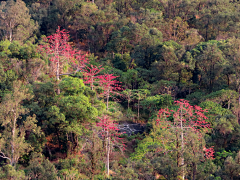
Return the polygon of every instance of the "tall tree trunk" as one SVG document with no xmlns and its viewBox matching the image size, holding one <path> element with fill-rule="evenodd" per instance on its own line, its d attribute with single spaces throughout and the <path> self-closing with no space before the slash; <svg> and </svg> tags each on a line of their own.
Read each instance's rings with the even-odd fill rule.
<svg viewBox="0 0 240 180">
<path fill-rule="evenodd" d="M 227 76 L 227 84 L 229 88 L 230 85 L 230 80 L 229 75 L 225 75 Z"/>
<path fill-rule="evenodd" d="M 109 161 L 110 147 L 110 140 L 109 133 L 107 130 L 107 161 L 106 159 L 107 163 L 107 175 L 109 178 Z"/>
<path fill-rule="evenodd" d="M 107 95 L 107 110 L 108 112 L 108 108 L 109 98 L 109 92 Z"/>
<path fill-rule="evenodd" d="M 11 27 L 11 21 L 8 23 L 10 23 L 9 28 L 10 28 L 9 37 L 9 41 L 12 42 L 12 33 L 13 31 Z"/>
<path fill-rule="evenodd" d="M 59 60 L 57 63 L 56 76 L 57 81 L 59 81 Z"/>
<path fill-rule="evenodd" d="M 91 78 L 91 90 L 93 90 L 93 75 Z"/>
<path fill-rule="evenodd" d="M 180 167 L 180 160 L 181 154 L 180 156 L 179 150 L 178 150 L 177 153 L 177 167 Z M 177 146 L 176 144 L 177 150 L 178 148 L 179 149 L 179 145 L 180 147 L 179 143 L 178 134 L 176 131 L 176 135 L 177 141 L 176 140 Z"/>
<path fill-rule="evenodd" d="M 184 180 L 185 176 L 184 178 L 184 159 L 183 155 L 184 149 L 184 140 L 183 133 L 184 135 L 183 130 L 183 124 L 182 113 L 183 113 L 181 108 L 181 114 L 180 119 L 181 117 L 180 121 L 181 125 L 181 149 L 182 153 L 181 151 L 182 155 L 181 153 L 181 159 L 182 173 L 182 180 Z"/>
<path fill-rule="evenodd" d="M 59 47 L 59 43 L 58 41 L 56 47 L 55 52 L 55 56 L 57 56 L 57 62 L 56 77 L 58 84 L 59 82 L 59 76 L 60 72 L 59 71 L 60 67 L 59 52 L 58 45 Z M 60 94 L 60 89 L 58 86 L 57 93 L 58 94 Z"/>
</svg>

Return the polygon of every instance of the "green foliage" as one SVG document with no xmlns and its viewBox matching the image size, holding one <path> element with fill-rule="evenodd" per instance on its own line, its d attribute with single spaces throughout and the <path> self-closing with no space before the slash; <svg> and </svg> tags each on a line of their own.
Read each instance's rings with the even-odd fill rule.
<svg viewBox="0 0 240 180">
<path fill-rule="evenodd" d="M 56 100 L 58 105 L 52 106 L 48 111 L 48 118 L 51 118 L 50 119 L 49 123 L 55 125 L 54 124 L 59 126 L 60 129 L 60 127 L 65 129 L 65 131 L 69 132 L 73 132 L 79 135 L 83 133 L 84 126 L 83 128 L 82 123 L 93 122 L 94 118 L 98 115 L 98 111 L 97 108 L 93 107 L 91 101 L 90 97 L 85 96 L 85 89 L 87 89 L 83 83 L 83 81 L 77 78 L 69 77 L 64 79 L 63 79 L 59 85 L 61 89 L 61 93 L 59 97 L 55 97 L 58 99 Z"/>
<path fill-rule="evenodd" d="M 86 87 L 81 79 L 70 77 L 63 79 L 60 84 L 61 93 L 59 101 L 59 105 L 60 109 L 64 114 L 67 120 L 70 121 L 80 120 L 81 121 L 85 120 L 85 122 L 90 120 L 94 118 L 97 114 L 98 113 L 96 108 L 92 106 L 92 105 L 90 101 L 90 97 L 86 96 L 85 94 L 86 90 L 89 88 Z M 90 94 L 88 93 L 86 93 L 86 94 Z"/>
<path fill-rule="evenodd" d="M 9 40 L 9 41 L 16 40 L 23 42 L 30 38 L 33 34 L 38 28 L 38 26 L 34 21 L 30 19 L 31 17 L 29 13 L 29 9 L 27 8 L 25 3 L 21 0 L 16 1 L 16 2 L 12 0 L 8 0 L 8 1 L 1 2 L 0 9 L 1 14 L 0 17 L 1 25 L 0 29 L 1 29 L 3 33 L 2 35 L 2 39 Z"/>
<path fill-rule="evenodd" d="M 26 177 L 24 171 L 22 170 L 17 170 L 12 166 L 8 164 L 9 165 L 5 165 L 2 167 L 0 167 L 1 172 L 0 175 L 0 179 L 5 180 L 11 179 L 16 180 L 24 180 L 28 177 Z"/>
<path fill-rule="evenodd" d="M 85 162 L 84 161 L 83 159 L 77 158 L 74 158 L 70 159 L 60 160 L 57 165 L 58 170 L 58 176 L 61 178 L 76 178 L 83 179 L 87 179 L 89 178 L 85 175 L 84 174 L 86 174 L 86 172 L 83 174 L 84 173 L 80 173 L 80 171 L 83 171 L 84 166 L 83 166 Z"/>
<path fill-rule="evenodd" d="M 97 109 L 91 106 L 91 104 L 86 96 L 82 95 L 77 95 L 79 96 L 70 96 L 64 97 L 60 99 L 59 104 L 61 111 L 64 112 L 65 116 L 68 121 L 72 121 L 77 120 L 84 121 L 82 120 L 88 121 L 92 119 L 96 116 L 97 116 Z M 79 113 L 80 112 L 82 113 Z"/>
<path fill-rule="evenodd" d="M 198 179 L 220 179 L 218 180 L 222 179 L 219 177 L 215 177 L 213 176 L 217 174 L 216 171 L 218 170 L 217 167 L 213 161 L 207 160 L 209 161 L 203 162 L 205 163 L 200 163 L 198 166 L 198 173 L 195 178 Z M 192 178 L 194 177 L 192 176 L 188 176 Z"/>
<path fill-rule="evenodd" d="M 135 89 L 137 86 L 140 80 L 138 71 L 134 69 L 129 69 L 125 72 L 123 72 L 120 78 L 120 80 L 123 84 L 123 87 L 126 88 L 131 89 Z"/>
<path fill-rule="evenodd" d="M 161 141 L 154 141 L 153 138 L 149 137 L 146 137 L 143 141 L 139 143 L 137 148 L 136 148 L 134 153 L 131 155 L 131 159 L 134 160 L 140 160 L 144 158 L 146 154 L 150 151 L 151 151 L 153 150 L 149 147 L 159 146 L 160 148 L 162 145 Z"/>
<path fill-rule="evenodd" d="M 177 165 L 175 161 L 168 155 L 167 155 L 163 157 L 158 157 L 153 159 L 152 162 L 153 165 L 155 170 L 156 170 L 158 174 L 162 174 L 167 180 L 173 180 L 178 178 L 181 176 L 178 176 L 180 169 Z"/>
<path fill-rule="evenodd" d="M 59 85 L 62 93 L 65 95 L 69 95 L 73 96 L 74 95 L 83 94 L 84 90 L 85 90 L 85 86 L 83 82 L 83 80 L 76 78 L 70 77 L 66 77 L 68 78 L 65 78 L 61 81 Z"/>
<path fill-rule="evenodd" d="M 60 171 L 59 170 L 60 177 L 65 179 L 69 178 L 78 179 L 87 179 L 87 176 L 80 174 L 77 169 L 73 168 L 69 169 L 64 169 Z"/>
<path fill-rule="evenodd" d="M 237 106 L 238 93 L 236 91 L 230 90 L 226 90 L 222 89 L 222 90 L 211 93 L 206 96 L 205 95 L 205 99 L 210 100 L 217 103 L 222 105 L 222 107 L 224 107 L 228 109 L 232 108 L 232 106 Z"/>
<path fill-rule="evenodd" d="M 26 169 L 26 173 L 30 178 L 35 179 L 40 179 L 45 180 L 56 179 L 57 177 L 57 172 L 55 167 L 48 159 L 44 159 L 41 154 L 33 153 L 30 160 L 29 165 Z"/>
<path fill-rule="evenodd" d="M 135 171 L 138 175 L 138 178 L 141 179 L 153 179 L 155 178 L 153 172 L 154 174 L 154 169 L 152 165 L 147 161 L 139 160 L 141 161 L 136 161 L 132 163 L 133 165 L 133 167 Z"/>
<path fill-rule="evenodd" d="M 215 150 L 224 148 L 227 150 L 237 151 L 239 146 L 239 144 L 237 141 L 237 140 L 240 135 L 239 129 L 239 125 L 235 116 L 230 114 L 226 114 L 228 115 L 221 116 L 217 116 L 215 121 L 213 125 L 213 132 L 211 135 L 211 141 L 209 142 L 214 142 Z"/>
<path fill-rule="evenodd" d="M 228 152 L 224 150 L 217 152 L 216 153 L 216 157 L 214 161 L 216 165 L 223 167 L 224 163 L 224 161 L 225 161 L 227 157 L 232 156 L 232 157 L 236 155 L 233 155 L 236 153 L 234 152 L 228 151 L 230 152 Z"/>
<path fill-rule="evenodd" d="M 176 83 L 175 81 L 161 80 L 159 81 L 158 81 L 152 84 L 151 90 L 150 90 L 152 95 L 163 94 L 174 95 L 176 93 L 176 89 L 177 89 Z"/>
<path fill-rule="evenodd" d="M 4 40 L 6 41 L 1 41 L 0 43 L 0 47 L 1 53 L 0 54 L 1 58 L 6 58 L 9 54 L 10 56 L 11 52 L 9 48 L 9 47 L 11 43 L 9 40 Z"/>
<path fill-rule="evenodd" d="M 118 166 L 112 179 L 115 180 L 120 180 L 122 179 L 127 180 L 131 180 L 138 179 L 138 175 L 130 165 L 125 166 L 121 165 L 119 166 Z"/>
<path fill-rule="evenodd" d="M 129 64 L 131 60 L 130 54 L 128 53 L 124 53 L 123 55 L 119 54 L 115 54 L 113 59 L 112 62 L 114 67 L 123 71 L 126 71 L 130 64 Z"/>
<path fill-rule="evenodd" d="M 194 48 L 191 52 L 192 52 L 192 56 L 196 59 L 196 64 L 195 69 L 196 67 L 200 71 L 201 79 L 200 83 L 205 86 L 209 86 L 209 91 L 212 92 L 216 79 L 220 76 L 224 69 L 224 68 L 228 63 L 228 61 L 221 50 L 218 46 L 218 41 L 213 40 L 211 41 L 201 43 Z"/>
<path fill-rule="evenodd" d="M 209 111 L 206 114 L 208 118 L 208 121 L 212 124 L 213 124 L 217 115 L 221 115 L 222 116 L 230 114 L 231 114 L 233 113 L 229 110 L 224 108 L 222 108 L 222 106 L 215 102 L 211 101 L 207 101 L 209 100 L 203 102 L 199 105 L 204 109 L 206 109 Z"/>
<path fill-rule="evenodd" d="M 162 108 L 169 107 L 172 105 L 173 101 L 171 96 L 169 95 L 157 95 L 153 96 L 150 96 L 146 98 L 142 101 L 141 100 L 141 105 L 143 108 L 143 109 L 148 111 L 149 115 L 150 115 L 158 110 Z"/>
<path fill-rule="evenodd" d="M 43 151 L 44 148 L 47 141 L 44 133 L 42 133 L 39 135 L 31 133 L 27 139 L 27 142 L 30 143 L 33 149 L 33 151 L 38 153 Z M 24 161 L 25 163 L 25 160 Z"/>
<path fill-rule="evenodd" d="M 231 115 L 226 115 L 221 117 L 221 116 L 216 118 L 216 120 L 214 124 L 214 129 L 218 130 L 219 132 L 223 134 L 227 134 L 232 133 L 233 129 L 234 131 L 234 128 L 238 126 L 235 116 Z"/>
<path fill-rule="evenodd" d="M 120 104 L 116 102 L 110 101 L 109 103 L 109 107 L 108 112 L 105 113 L 107 113 L 111 116 L 114 118 L 112 119 L 121 120 L 123 116 L 122 110 L 123 112 L 123 108 Z"/>
<path fill-rule="evenodd" d="M 128 147 L 120 158 L 117 154 L 110 158 L 111 179 L 180 179 L 181 169 L 179 165 L 180 154 L 177 136 L 173 131 L 164 129 L 164 123 L 158 130 L 154 124 L 149 125 L 155 118 L 159 109 L 167 107 L 175 111 L 178 107 L 172 106 L 173 100 L 182 99 L 188 99 L 192 105 L 198 105 L 209 111 L 204 113 L 213 127 L 204 135 L 205 141 L 200 142 L 194 133 L 189 133 L 184 153 L 186 174 L 185 179 L 239 179 L 239 162 L 237 153 L 240 147 L 239 112 L 240 62 L 239 17 L 239 1 L 209 0 L 181 0 L 137 0 L 128 1 L 124 0 L 91 0 L 90 2 L 82 0 L 16 0 L 1 1 L 0 8 L 0 29 L 1 33 L 0 50 L 0 103 L 1 108 L 0 147 L 0 156 L 4 156 L 4 163 L 13 162 L 14 167 L 4 164 L 1 168 L 0 179 L 106 179 L 104 172 L 104 157 L 103 144 L 91 124 L 95 122 L 97 116 L 107 114 L 118 121 L 133 121 L 137 119 L 147 123 L 146 139 L 139 143 L 141 138 L 137 136 L 125 137 Z M 50 62 L 46 54 L 39 54 L 38 45 L 43 44 L 44 37 L 53 34 L 58 26 L 68 32 L 71 46 L 88 53 L 87 58 L 91 64 L 104 67 L 100 74 L 108 73 L 116 75 L 124 89 L 117 102 L 109 101 L 109 112 L 105 112 L 106 106 L 100 95 L 101 89 L 92 90 L 84 85 L 83 68 L 72 63 L 73 69 L 80 70 L 74 74 L 61 76 L 58 82 L 54 81 L 54 72 L 57 67 L 56 63 Z M 197 151 L 204 145 L 208 147 L 214 146 L 215 154 L 215 161 L 206 161 Z M 51 159 L 58 161 L 56 170 L 53 164 L 41 157 L 42 153 Z M 132 162 L 126 160 L 129 154 L 138 143 L 138 146 L 132 156 Z M 35 158 L 29 159 L 30 154 L 39 153 Z M 68 66 L 60 65 L 63 72 L 67 70 Z M 16 81 L 23 83 L 17 91 L 18 85 Z M 165 148 L 166 154 L 162 153 L 161 148 Z M 193 156 L 195 152 L 199 157 Z M 14 146 L 14 152 L 10 150 Z M 72 62 L 76 60 L 69 58 Z M 75 155 L 81 152 L 80 156 Z"/>
<path fill-rule="evenodd" d="M 0 105 L 0 109 L 1 117 L 0 121 L 2 129 L 1 131 L 0 148 L 1 156 L 6 159 L 7 159 L 11 166 L 15 166 L 18 161 L 20 157 L 31 150 L 31 145 L 26 141 L 25 136 L 28 130 L 29 134 L 34 133 L 40 136 L 40 127 L 37 127 L 36 122 L 36 116 L 29 116 L 28 115 L 26 119 L 22 119 L 22 116 L 27 115 L 27 109 L 24 108 L 22 104 L 24 100 L 29 99 L 32 97 L 28 90 L 22 83 L 18 81 L 13 81 L 13 90 L 11 94 L 5 94 L 2 101 Z"/>
<path fill-rule="evenodd" d="M 239 178 L 240 162 L 239 164 L 240 153 L 238 152 L 235 158 L 236 159 L 232 158 L 234 157 L 228 156 L 226 159 L 224 163 L 224 168 L 223 175 L 222 175 L 224 179 L 235 179 Z"/>
</svg>

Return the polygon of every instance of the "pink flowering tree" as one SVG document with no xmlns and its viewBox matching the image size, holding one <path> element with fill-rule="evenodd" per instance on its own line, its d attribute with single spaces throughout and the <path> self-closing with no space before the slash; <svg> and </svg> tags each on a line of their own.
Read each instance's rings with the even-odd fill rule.
<svg viewBox="0 0 240 180">
<path fill-rule="evenodd" d="M 84 70 L 84 82 L 85 84 L 89 84 L 91 88 L 91 90 L 94 90 L 94 83 L 99 83 L 100 81 L 99 76 L 98 74 L 105 68 L 101 68 L 101 66 L 97 67 L 99 66 L 90 65 L 90 67 L 86 67 Z"/>
<path fill-rule="evenodd" d="M 43 39 L 44 43 L 44 45 L 39 45 L 39 49 L 40 53 L 47 55 L 47 56 L 52 63 L 51 62 L 53 72 L 55 72 L 57 81 L 61 75 L 66 75 L 64 74 L 60 74 L 65 66 L 67 67 L 71 66 L 76 69 L 78 70 L 83 68 L 88 63 L 88 59 L 85 54 L 84 54 L 79 50 L 73 49 L 71 45 L 69 43 L 69 38 L 68 31 L 67 33 L 64 29 L 62 30 L 61 31 L 59 26 L 55 34 L 49 36 Z M 72 72 L 70 73 L 65 73 L 68 74 L 72 74 Z"/>
<path fill-rule="evenodd" d="M 103 93 L 101 94 L 106 98 L 107 108 L 108 111 L 109 98 L 111 97 L 114 97 L 116 95 L 120 95 L 119 91 L 123 90 L 122 89 L 120 85 L 119 86 L 120 82 L 116 80 L 117 76 L 115 76 L 112 74 L 105 74 L 103 75 L 98 76 L 99 80 L 99 84 L 102 89 L 103 89 Z"/>
<path fill-rule="evenodd" d="M 100 136 L 104 143 L 106 151 L 106 164 L 107 174 L 109 177 L 109 157 L 111 152 L 111 148 L 115 146 L 116 147 L 118 147 L 122 152 L 124 149 L 124 143 L 119 141 L 121 138 L 118 137 L 122 134 L 117 132 L 119 131 L 119 130 L 116 123 L 112 120 L 106 115 L 100 118 L 99 116 L 99 118 L 100 122 L 96 124 L 98 125 L 97 126 L 101 128 L 99 132 Z"/>
<path fill-rule="evenodd" d="M 207 159 L 213 159 L 214 155 L 213 147 L 207 148 L 205 147 L 204 134 L 210 130 L 210 125 L 207 121 L 207 117 L 203 114 L 207 111 L 198 106 L 191 106 L 188 101 L 182 99 L 178 101 L 175 101 L 175 105 L 171 110 L 167 108 L 159 110 L 158 117 L 156 121 L 156 126 L 162 129 L 162 134 L 166 133 L 167 135 L 164 136 L 162 142 L 164 144 L 168 144 L 168 151 L 169 149 L 169 142 L 177 151 L 177 161 L 178 167 L 182 167 L 181 174 L 181 178 L 185 180 L 186 169 L 186 165 L 191 161 L 191 166 L 193 170 L 193 177 L 195 177 L 197 168 L 196 162 L 203 161 Z M 187 158 L 187 162 L 185 162 L 185 155 L 191 153 Z M 162 151 L 167 151 L 163 147 Z M 171 136 L 168 136 L 170 132 Z M 175 142 L 173 146 L 172 142 Z"/>
</svg>

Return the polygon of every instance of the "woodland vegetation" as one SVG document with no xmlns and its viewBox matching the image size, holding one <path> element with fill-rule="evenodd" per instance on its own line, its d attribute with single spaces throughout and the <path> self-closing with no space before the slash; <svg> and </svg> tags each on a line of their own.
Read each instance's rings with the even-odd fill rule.
<svg viewBox="0 0 240 180">
<path fill-rule="evenodd" d="M 103 179 L 150 180 L 158 179 L 165 180 L 235 180 L 240 179 L 240 34 L 240 1 L 235 0 L 63 0 L 1 0 L 0 5 L 0 151 L 0 179 L 24 180 L 31 179 L 51 180 L 58 179 L 68 180 L 83 179 L 99 180 Z M 144 133 L 133 134 L 129 136 L 118 128 L 123 122 L 131 124 L 141 123 L 145 130 Z"/>
</svg>

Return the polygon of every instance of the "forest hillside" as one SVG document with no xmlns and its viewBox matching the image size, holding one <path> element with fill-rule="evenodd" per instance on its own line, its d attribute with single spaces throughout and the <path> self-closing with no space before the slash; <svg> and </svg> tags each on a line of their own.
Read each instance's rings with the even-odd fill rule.
<svg viewBox="0 0 240 180">
<path fill-rule="evenodd" d="M 7 180 L 75 180 L 79 179 L 88 180 L 156 180 L 240 180 L 240 16 L 240 1 L 236 0 L 5 0 L 0 0 L 0 179 Z"/>
</svg>

